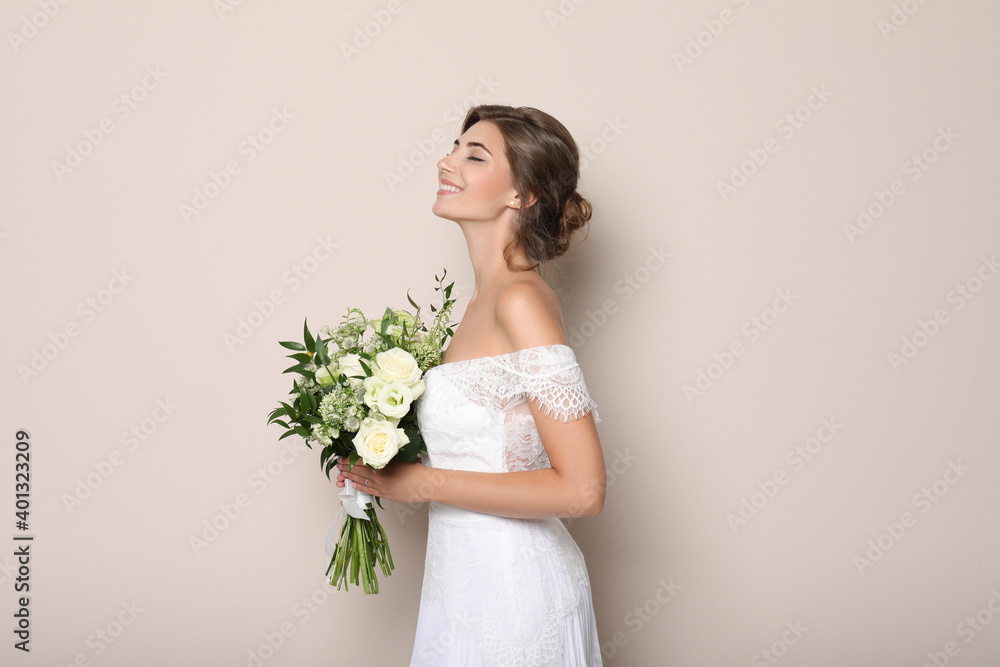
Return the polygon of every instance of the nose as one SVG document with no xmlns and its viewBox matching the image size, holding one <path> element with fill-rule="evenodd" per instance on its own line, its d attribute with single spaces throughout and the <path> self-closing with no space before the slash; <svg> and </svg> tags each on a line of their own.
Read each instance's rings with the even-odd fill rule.
<svg viewBox="0 0 1000 667">
<path fill-rule="evenodd" d="M 451 153 L 443 157 L 436 165 L 439 171 L 454 173 L 454 169 L 451 160 Z"/>
</svg>

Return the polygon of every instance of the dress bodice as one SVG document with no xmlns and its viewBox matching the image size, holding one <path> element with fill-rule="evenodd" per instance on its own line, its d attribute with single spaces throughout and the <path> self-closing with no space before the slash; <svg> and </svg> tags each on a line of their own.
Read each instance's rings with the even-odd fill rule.
<svg viewBox="0 0 1000 667">
<path fill-rule="evenodd" d="M 430 369 L 425 375 L 426 391 L 417 402 L 417 417 L 428 451 L 428 464 L 434 467 L 496 472 L 530 470 L 548 467 L 549 463 L 530 410 L 529 400 L 535 400 L 543 414 L 565 422 L 593 411 L 595 420 L 599 421 L 595 404 L 588 392 L 573 350 L 565 345 L 544 345 L 505 354 L 446 363 Z"/>
</svg>

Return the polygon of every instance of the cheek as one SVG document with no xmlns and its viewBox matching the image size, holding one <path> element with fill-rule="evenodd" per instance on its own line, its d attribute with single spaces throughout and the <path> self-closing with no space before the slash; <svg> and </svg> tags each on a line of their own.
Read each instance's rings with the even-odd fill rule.
<svg viewBox="0 0 1000 667">
<path fill-rule="evenodd" d="M 494 173 L 486 173 L 475 179 L 475 186 L 481 200 L 486 201 L 498 201 L 505 197 L 505 194 L 510 187 L 508 180 L 500 174 Z"/>
</svg>

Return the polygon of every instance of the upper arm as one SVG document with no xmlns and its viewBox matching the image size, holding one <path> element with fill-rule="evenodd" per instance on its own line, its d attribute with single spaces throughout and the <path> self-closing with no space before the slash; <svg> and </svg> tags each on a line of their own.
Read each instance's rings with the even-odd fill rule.
<svg viewBox="0 0 1000 667">
<path fill-rule="evenodd" d="M 606 469 L 601 445 L 593 416 L 590 412 L 566 422 L 545 414 L 536 399 L 530 399 L 529 403 L 538 433 L 552 469 L 556 471 L 568 486 L 567 490 L 571 498 L 569 509 L 569 516 L 590 515 L 599 513 L 603 507 L 606 487 Z"/>
<path fill-rule="evenodd" d="M 537 397 L 531 396 L 528 401 L 533 418 L 551 467 L 558 473 L 566 485 L 570 499 L 570 515 L 596 514 L 603 506 L 605 487 L 605 465 L 600 441 L 593 416 L 589 411 L 564 421 L 550 413 L 545 396 Z M 537 346 L 566 344 L 557 302 L 544 288 L 529 281 L 519 281 L 507 286 L 497 298 L 496 319 L 500 330 L 513 351 Z"/>
</svg>

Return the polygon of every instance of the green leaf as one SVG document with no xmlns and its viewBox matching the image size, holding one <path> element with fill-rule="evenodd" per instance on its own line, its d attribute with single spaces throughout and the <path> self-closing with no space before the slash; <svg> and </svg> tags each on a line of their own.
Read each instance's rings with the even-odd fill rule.
<svg viewBox="0 0 1000 667">
<path fill-rule="evenodd" d="M 300 387 L 299 394 L 304 414 L 314 409 L 315 405 L 312 395 L 306 390 Z"/>
<path fill-rule="evenodd" d="M 321 465 L 326 463 L 331 456 L 334 452 L 334 446 L 329 446 L 322 451 L 320 461 Z"/>
<path fill-rule="evenodd" d="M 307 353 L 302 352 L 294 354 L 286 355 L 286 356 L 304 364 L 308 363 L 312 361 L 312 357 Z"/>
<path fill-rule="evenodd" d="M 301 363 L 290 367 L 282 371 L 283 374 L 292 372 L 297 373 L 304 375 L 307 371 L 305 363 Z"/>
<path fill-rule="evenodd" d="M 285 438 L 296 434 L 296 432 L 294 429 L 286 432 L 281 436 L 279 437 L 279 441 Z"/>
<path fill-rule="evenodd" d="M 284 402 L 279 402 L 285 410 L 286 415 L 292 419 L 295 419 L 299 413 L 288 404 Z"/>
<path fill-rule="evenodd" d="M 288 349 L 299 351 L 304 351 L 307 349 L 302 344 L 297 342 L 291 341 L 282 341 L 278 344 Z"/>
<path fill-rule="evenodd" d="M 367 378 L 373 375 L 370 367 L 364 360 L 365 359 L 359 358 L 359 362 L 365 372 Z"/>
<path fill-rule="evenodd" d="M 307 429 L 300 425 L 296 425 L 293 430 L 297 433 L 304 438 L 309 438 L 311 435 Z"/>
<path fill-rule="evenodd" d="M 353 470 L 354 465 L 362 458 L 360 456 L 357 452 L 351 451 L 348 457 L 349 466 L 349 470 Z"/>
<path fill-rule="evenodd" d="M 306 349 L 311 352 L 315 352 L 315 341 L 312 335 L 309 330 L 306 319 L 304 322 L 304 333 L 305 345 Z"/>
<path fill-rule="evenodd" d="M 411 298 L 409 294 L 409 290 L 407 290 L 407 298 L 410 304 L 415 308 L 419 310 L 419 305 Z"/>
</svg>

